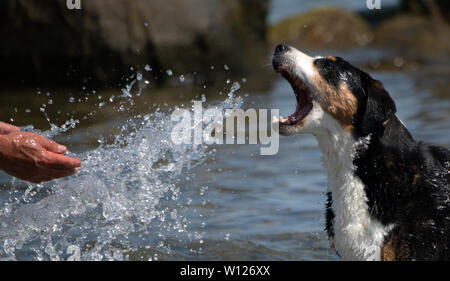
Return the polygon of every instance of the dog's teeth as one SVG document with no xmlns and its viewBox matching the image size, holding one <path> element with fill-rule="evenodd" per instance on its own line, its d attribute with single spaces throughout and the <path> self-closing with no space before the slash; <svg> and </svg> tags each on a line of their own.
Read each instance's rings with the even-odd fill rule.
<svg viewBox="0 0 450 281">
<path fill-rule="evenodd" d="M 278 123 L 276 122 L 281 123 L 283 123 L 287 121 L 288 121 L 288 119 L 281 116 L 278 117 L 274 116 L 273 117 L 273 123 Z"/>
</svg>

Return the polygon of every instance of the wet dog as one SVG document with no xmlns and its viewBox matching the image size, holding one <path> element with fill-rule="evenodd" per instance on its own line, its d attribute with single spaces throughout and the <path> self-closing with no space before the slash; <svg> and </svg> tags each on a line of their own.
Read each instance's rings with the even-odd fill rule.
<svg viewBox="0 0 450 281">
<path fill-rule="evenodd" d="M 311 57 L 292 47 L 281 44 L 276 47 L 273 57 L 273 69 L 291 83 L 297 102 L 295 112 L 287 118 L 282 117 L 274 123 L 282 135 L 310 133 L 317 138 L 329 180 L 326 207 L 326 229 L 331 245 L 344 260 L 450 260 L 450 211 L 449 186 L 450 150 L 434 145 L 415 141 L 405 126 L 396 115 L 396 105 L 380 81 L 375 80 L 368 74 L 339 57 Z"/>
</svg>

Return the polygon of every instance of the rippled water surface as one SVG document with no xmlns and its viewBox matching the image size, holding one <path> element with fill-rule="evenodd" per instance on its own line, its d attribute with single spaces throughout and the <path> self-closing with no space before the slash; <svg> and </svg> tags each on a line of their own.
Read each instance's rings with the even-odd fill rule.
<svg viewBox="0 0 450 281">
<path fill-rule="evenodd" d="M 228 97 L 232 83 L 225 82 L 209 89 L 199 89 L 186 85 L 165 89 L 147 88 L 140 92 L 136 83 L 130 91 L 115 90 L 97 93 L 87 89 L 74 99 L 52 92 L 33 90 L 2 96 L 2 121 L 11 119 L 21 124 L 31 124 L 25 130 L 39 131 L 69 146 L 71 153 L 83 160 L 84 165 L 79 175 L 40 186 L 29 185 L 2 174 L 0 194 L 0 259 L 86 259 L 140 259 L 291 260 L 333 260 L 337 258 L 329 248 L 323 229 L 326 180 L 316 142 L 312 136 L 281 137 L 279 154 L 272 156 L 259 156 L 259 145 L 178 146 L 172 143 L 169 137 L 172 126 L 169 113 L 176 106 L 190 108 L 192 99 L 206 99 L 205 107 L 239 108 L 243 101 L 243 108 L 279 108 L 282 115 L 288 115 L 296 105 L 289 83 L 280 78 L 271 75 L 269 91 L 246 91 L 247 83 L 240 81 L 242 88 Z M 399 115 L 416 138 L 449 146 L 449 97 L 437 87 L 442 82 L 437 75 L 433 83 L 423 82 L 413 73 L 391 72 L 372 72 L 373 76 L 382 81 L 397 103 Z M 46 118 L 55 124 L 51 127 Z"/>
</svg>

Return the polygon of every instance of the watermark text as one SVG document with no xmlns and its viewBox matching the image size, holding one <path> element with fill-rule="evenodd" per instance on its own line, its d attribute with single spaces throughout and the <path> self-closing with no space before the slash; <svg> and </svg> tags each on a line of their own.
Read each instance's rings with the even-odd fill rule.
<svg viewBox="0 0 450 281">
<path fill-rule="evenodd" d="M 80 10 L 81 8 L 81 0 L 67 0 L 66 3 L 68 9 L 73 10 L 75 9 Z"/>
<path fill-rule="evenodd" d="M 275 118 L 279 118 L 279 109 L 270 109 L 270 118 L 268 109 L 260 109 L 258 110 L 250 108 L 245 111 L 242 109 L 226 109 L 212 108 L 204 109 L 201 101 L 194 101 L 193 106 L 193 110 L 178 108 L 172 114 L 171 121 L 176 123 L 172 129 L 171 134 L 171 139 L 176 145 L 185 144 L 192 144 L 196 145 L 203 144 L 261 144 L 260 155 L 273 155 L 278 153 L 279 147 L 279 132 L 272 127 L 270 122 Z"/>
</svg>

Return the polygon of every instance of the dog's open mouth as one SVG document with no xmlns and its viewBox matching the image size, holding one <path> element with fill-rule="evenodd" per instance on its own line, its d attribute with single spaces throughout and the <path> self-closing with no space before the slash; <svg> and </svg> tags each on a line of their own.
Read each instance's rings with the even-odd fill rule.
<svg viewBox="0 0 450 281">
<path fill-rule="evenodd" d="M 275 71 L 283 76 L 291 85 L 295 94 L 297 103 L 295 112 L 286 118 L 280 116 L 279 121 L 280 125 L 291 126 L 301 123 L 313 108 L 312 97 L 310 90 L 306 84 L 299 77 L 295 75 L 288 69 L 284 67 L 274 67 Z"/>
</svg>

